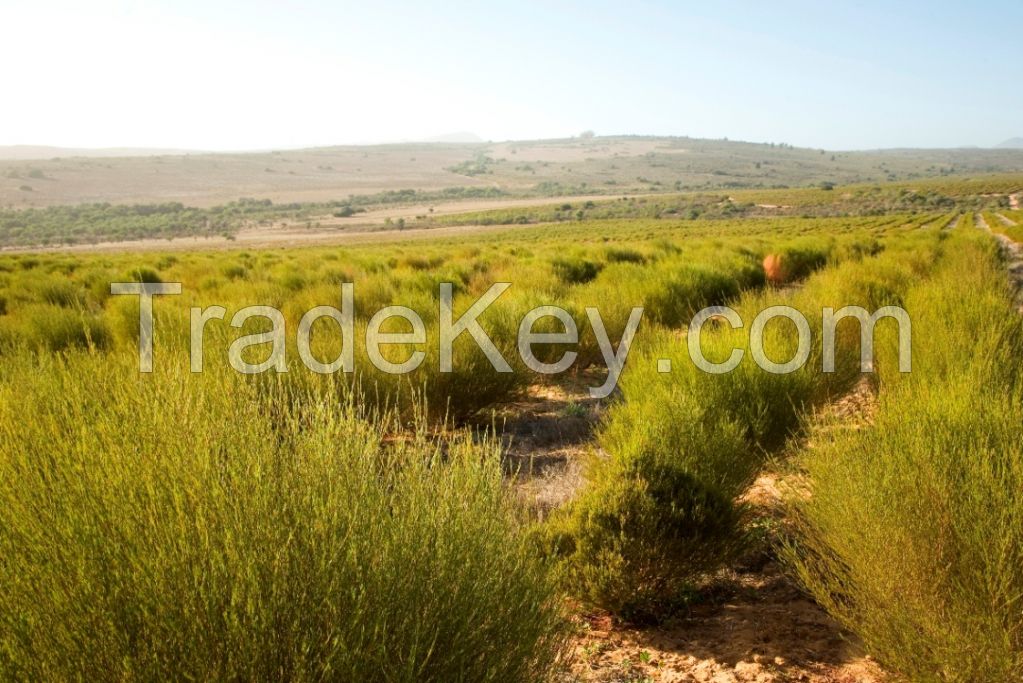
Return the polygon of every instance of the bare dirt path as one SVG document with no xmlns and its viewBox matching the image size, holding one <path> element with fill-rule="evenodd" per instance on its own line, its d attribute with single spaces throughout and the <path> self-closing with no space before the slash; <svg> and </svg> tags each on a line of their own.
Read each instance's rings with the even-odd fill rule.
<svg viewBox="0 0 1023 683">
<path fill-rule="evenodd" d="M 521 401 L 503 406 L 494 416 L 493 425 L 502 438 L 507 465 L 517 476 L 519 493 L 540 519 L 569 500 L 583 483 L 583 463 L 590 450 L 597 447 L 593 440 L 594 431 L 611 399 L 592 399 L 587 388 L 602 385 L 605 374 L 591 369 L 568 377 L 557 384 L 533 386 Z"/>
<path fill-rule="evenodd" d="M 878 665 L 847 640 L 839 627 L 820 607 L 794 587 L 774 563 L 752 570 L 734 570 L 724 574 L 705 593 L 708 599 L 671 623 L 655 629 L 633 629 L 614 627 L 608 619 L 591 618 L 585 635 L 577 640 L 575 672 L 578 680 L 605 683 L 652 681 L 660 683 L 781 683 L 787 681 L 805 681 L 811 683 L 880 683 L 886 680 Z"/>
</svg>

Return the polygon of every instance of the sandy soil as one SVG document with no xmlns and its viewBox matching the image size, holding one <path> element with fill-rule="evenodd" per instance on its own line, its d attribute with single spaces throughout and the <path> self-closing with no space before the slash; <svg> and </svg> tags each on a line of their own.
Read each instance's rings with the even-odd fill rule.
<svg viewBox="0 0 1023 683">
<path fill-rule="evenodd" d="M 91 202 L 133 203 L 180 202 L 190 206 L 207 207 L 246 197 L 284 202 L 314 202 L 409 188 L 428 191 L 454 187 L 500 187 L 507 190 L 523 190 L 548 180 L 577 186 L 584 181 L 597 188 L 605 179 L 604 168 L 613 159 L 620 165 L 618 174 L 612 174 L 620 188 L 639 187 L 633 165 L 646 165 L 645 155 L 673 147 L 666 139 L 626 139 L 606 138 L 597 140 L 557 140 L 502 143 L 412 143 L 333 147 L 242 153 L 148 153 L 144 150 L 123 150 L 124 156 L 72 156 L 77 150 L 54 150 L 52 159 L 0 159 L 0 205 L 22 207 Z M 485 174 L 466 175 L 454 169 L 482 154 L 493 160 Z"/>
<path fill-rule="evenodd" d="M 798 591 L 772 563 L 752 571 L 732 571 L 721 575 L 707 593 L 707 602 L 693 606 L 689 613 L 658 629 L 633 629 L 613 626 L 610 619 L 594 616 L 584 621 L 584 635 L 577 639 L 574 673 L 579 680 L 597 682 L 656 681 L 660 683 L 780 683 L 784 681 L 805 681 L 813 683 L 879 683 L 887 679 L 878 666 L 847 640 L 841 630 L 817 605 Z"/>
<path fill-rule="evenodd" d="M 0 160 L 0 205 L 41 206 L 87 202 L 140 203 L 175 201 L 204 208 L 246 197 L 284 202 L 306 202 L 342 199 L 351 194 L 368 194 L 405 188 L 437 190 L 453 186 L 490 186 L 488 179 L 455 174 L 446 169 L 472 158 L 482 146 L 461 144 L 412 144 L 322 148 L 276 152 L 136 156 L 117 158 L 92 158 L 74 157 L 27 161 Z M 22 186 L 31 187 L 31 191 L 21 191 Z"/>
<path fill-rule="evenodd" d="M 578 163 L 588 160 L 625 157 L 635 157 L 654 152 L 667 152 L 674 149 L 663 140 L 655 139 L 607 139 L 585 140 L 577 139 L 498 143 L 492 146 L 490 155 L 496 158 L 505 158 L 517 163 Z"/>
<path fill-rule="evenodd" d="M 592 399 L 587 388 L 603 384 L 606 372 L 590 369 L 570 376 L 557 384 L 533 386 L 521 401 L 504 406 L 493 422 L 502 432 L 509 466 L 520 476 L 518 490 L 539 518 L 567 502 L 583 483 L 583 463 L 592 449 L 598 448 L 593 442 L 593 432 L 612 399 Z"/>
<path fill-rule="evenodd" d="M 590 194 L 547 198 L 539 197 L 516 199 L 471 200 L 392 207 L 376 209 L 345 218 L 326 217 L 315 219 L 323 226 L 359 226 L 367 224 L 384 225 L 387 219 L 397 220 L 399 218 L 414 219 L 418 216 L 439 216 L 470 213 L 489 210 L 555 205 L 565 203 L 575 204 L 588 201 L 607 201 L 616 197 L 605 194 Z M 630 197 L 647 197 L 651 194 L 626 193 Z"/>
<path fill-rule="evenodd" d="M 891 172 L 901 178 L 932 174 L 934 165 L 949 163 L 950 156 L 962 173 L 1017 172 L 1021 153 L 1017 150 L 899 150 L 839 153 L 832 158 L 813 149 L 777 148 L 751 143 L 675 138 L 646 138 L 629 136 L 490 143 L 412 143 L 330 147 L 241 153 L 162 153 L 158 150 L 114 150 L 110 153 L 140 156 L 81 156 L 82 150 L 52 150 L 53 157 L 44 159 L 0 159 L 0 206 L 35 207 L 92 202 L 131 203 L 179 202 L 204 208 L 245 197 L 283 202 L 314 202 L 409 188 L 428 191 L 454 187 L 498 187 L 515 193 L 547 183 L 614 191 L 661 191 L 680 183 L 691 188 L 747 185 L 804 187 L 822 182 L 883 182 Z M 473 168 L 480 156 L 485 157 L 484 169 Z"/>
</svg>

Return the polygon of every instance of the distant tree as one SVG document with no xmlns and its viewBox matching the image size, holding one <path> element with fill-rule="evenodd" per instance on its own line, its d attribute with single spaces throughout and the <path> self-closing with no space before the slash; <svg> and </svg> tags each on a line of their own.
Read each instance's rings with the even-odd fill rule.
<svg viewBox="0 0 1023 683">
<path fill-rule="evenodd" d="M 586 130 L 579 134 L 580 139 L 591 139 L 595 137 L 594 131 L 590 130 Z"/>
</svg>

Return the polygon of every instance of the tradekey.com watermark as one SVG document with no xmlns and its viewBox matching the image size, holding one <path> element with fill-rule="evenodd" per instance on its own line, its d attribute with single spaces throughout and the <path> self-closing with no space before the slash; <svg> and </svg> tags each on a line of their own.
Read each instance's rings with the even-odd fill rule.
<svg viewBox="0 0 1023 683">
<path fill-rule="evenodd" d="M 311 371 L 320 374 L 355 373 L 355 283 L 343 283 L 340 287 L 341 309 L 326 304 L 310 308 L 300 319 L 296 345 L 303 364 Z M 810 323 L 801 312 L 789 306 L 771 306 L 759 312 L 751 323 L 748 350 L 754 362 L 767 373 L 782 374 L 797 372 L 810 360 L 813 344 Z M 450 283 L 439 284 L 438 338 L 439 373 L 454 373 L 453 343 L 461 334 L 468 334 L 498 372 L 509 373 L 514 371 L 478 320 L 512 284 L 503 282 L 495 283 L 456 319 L 453 307 L 454 286 Z M 894 318 L 898 331 L 900 372 L 911 372 L 911 318 L 902 307 L 887 306 L 870 313 L 860 306 L 847 306 L 840 309 L 822 308 L 821 360 L 823 373 L 836 372 L 836 327 L 845 317 L 858 320 L 860 328 L 860 367 L 862 372 L 873 372 L 875 326 L 882 318 Z M 380 349 L 389 345 L 424 346 L 429 343 L 423 318 L 410 307 L 391 305 L 376 311 L 368 321 L 365 334 L 366 356 L 377 369 L 388 374 L 408 374 L 419 368 L 428 355 L 422 350 L 414 350 L 400 363 L 389 361 Z M 240 336 L 229 345 L 228 358 L 231 367 L 243 374 L 258 374 L 271 370 L 287 372 L 285 315 L 275 307 L 254 304 L 238 310 L 230 320 L 231 327 L 240 328 L 251 318 L 264 318 L 272 324 L 268 331 Z M 563 308 L 549 304 L 532 309 L 519 322 L 516 350 L 525 366 L 540 375 L 564 373 L 574 365 L 579 353 L 567 349 L 556 362 L 541 362 L 532 348 L 537 345 L 579 345 L 579 331 L 575 319 Z M 612 342 L 598 308 L 587 307 L 585 313 L 609 374 L 603 384 L 589 388 L 591 398 L 605 398 L 615 391 L 643 316 L 643 307 L 633 307 L 618 343 Z M 139 297 L 139 370 L 144 373 L 153 372 L 154 296 L 181 295 L 182 283 L 111 282 L 110 294 Z M 710 306 L 696 313 L 689 326 L 686 339 L 690 359 L 698 369 L 711 374 L 731 373 L 743 360 L 747 349 L 735 348 L 724 362 L 708 361 L 700 345 L 703 326 L 713 319 L 740 330 L 746 325 L 737 311 L 725 306 Z M 204 331 L 212 320 L 224 321 L 228 309 L 218 305 L 190 308 L 190 370 L 196 373 L 204 371 Z M 764 338 L 767 324 L 777 318 L 789 319 L 797 331 L 797 345 L 792 357 L 783 363 L 772 360 L 765 351 Z M 339 355 L 328 363 L 316 358 L 311 348 L 312 324 L 324 318 L 335 321 L 341 334 L 342 346 Z M 272 344 L 268 357 L 260 363 L 248 363 L 242 356 L 247 348 Z M 382 332 L 386 321 L 396 318 L 406 320 L 411 332 Z M 534 332 L 537 322 L 550 317 L 560 322 L 560 332 Z M 656 368 L 662 373 L 672 372 L 670 359 L 658 359 Z"/>
</svg>

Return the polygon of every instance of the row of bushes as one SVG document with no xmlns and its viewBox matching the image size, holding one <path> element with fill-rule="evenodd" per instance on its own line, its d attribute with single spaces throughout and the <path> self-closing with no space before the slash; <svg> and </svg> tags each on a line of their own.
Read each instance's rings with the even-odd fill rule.
<svg viewBox="0 0 1023 683">
<path fill-rule="evenodd" d="M 838 328 L 837 373 L 822 373 L 821 334 L 822 306 L 860 305 L 869 310 L 900 303 L 911 282 L 927 271 L 944 238 L 938 232 L 907 235 L 881 255 L 852 260 L 811 277 L 801 291 L 784 293 L 771 290 L 748 293 L 734 306 L 747 325 L 741 330 L 709 325 L 702 338 L 702 350 L 712 362 L 724 362 L 736 347 L 746 353 L 741 363 L 731 373 L 706 374 L 691 363 L 685 341 L 667 334 L 634 359 L 622 382 L 624 401 L 612 407 L 598 438 L 605 457 L 593 457 L 583 493 L 547 522 L 541 533 L 546 546 L 560 561 L 570 589 L 582 600 L 631 619 L 655 618 L 671 611 L 699 580 L 744 548 L 746 510 L 738 499 L 755 478 L 769 454 L 776 452 L 797 429 L 806 410 L 850 386 L 859 370 L 859 331 L 854 320 L 843 321 Z M 803 311 L 813 330 L 809 361 L 799 371 L 782 375 L 765 372 L 751 360 L 748 326 L 758 312 L 778 303 Z M 792 325 L 776 321 L 766 327 L 765 349 L 768 357 L 782 363 L 793 356 L 797 343 Z M 660 373 L 658 359 L 670 360 L 671 374 Z"/>
<path fill-rule="evenodd" d="M 985 221 L 990 229 L 995 233 L 1002 234 L 1017 242 L 1023 242 L 1023 227 L 1018 220 L 1014 221 L 1012 217 L 1006 216 L 1008 222 L 1002 220 L 1000 216 L 1005 215 L 986 212 L 984 214 Z"/>
<path fill-rule="evenodd" d="M 936 277 L 911 289 L 905 300 L 914 322 L 914 372 L 902 375 L 891 366 L 892 350 L 882 355 L 880 407 L 871 429 L 831 431 L 801 457 L 798 464 L 809 482 L 809 493 L 791 501 L 797 537 L 787 553 L 807 589 L 887 666 L 914 681 L 1011 681 L 1023 676 L 1023 375 L 1019 360 L 1023 351 L 1023 333 L 993 241 L 979 232 L 954 231 Z"/>
</svg>

